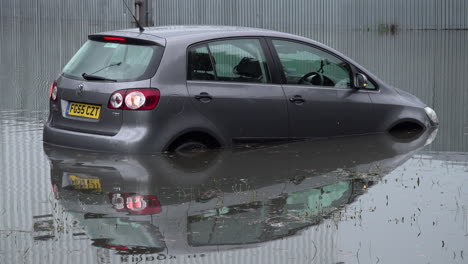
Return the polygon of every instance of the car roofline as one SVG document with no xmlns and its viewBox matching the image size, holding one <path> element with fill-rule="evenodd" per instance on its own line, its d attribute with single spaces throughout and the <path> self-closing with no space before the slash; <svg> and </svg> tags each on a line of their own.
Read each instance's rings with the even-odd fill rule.
<svg viewBox="0 0 468 264">
<path fill-rule="evenodd" d="M 324 44 L 306 37 L 283 32 L 266 29 L 248 27 L 226 26 L 200 25 L 175 25 L 171 26 L 151 27 L 146 27 L 144 32 L 141 34 L 137 28 L 124 29 L 112 31 L 93 34 L 91 35 L 100 35 L 119 36 L 133 38 L 138 38 L 154 42 L 166 48 L 167 43 L 174 42 L 184 43 L 188 46 L 198 43 L 218 39 L 223 39 L 241 37 L 263 37 L 283 39 L 287 39 L 295 41 L 307 43 L 334 53 L 357 67 L 371 78 L 381 84 L 385 84 L 382 80 L 370 72 L 361 65 L 341 52 Z"/>
</svg>

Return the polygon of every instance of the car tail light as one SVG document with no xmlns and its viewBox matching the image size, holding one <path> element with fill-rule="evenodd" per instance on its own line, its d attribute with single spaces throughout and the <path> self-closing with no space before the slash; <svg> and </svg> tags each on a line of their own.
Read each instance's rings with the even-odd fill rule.
<svg viewBox="0 0 468 264">
<path fill-rule="evenodd" d="M 138 91 L 133 91 L 126 95 L 125 100 L 125 106 L 130 109 L 133 110 L 140 108 L 145 104 L 146 100 L 146 98 L 144 94 Z"/>
<path fill-rule="evenodd" d="M 155 89 L 130 89 L 128 90 L 121 90 L 114 92 L 111 96 L 109 100 L 108 107 L 112 109 L 138 110 L 149 110 L 154 109 L 157 105 L 159 101 L 160 97 L 160 92 Z"/>
<path fill-rule="evenodd" d="M 117 193 L 111 193 L 110 196 L 111 201 L 115 210 L 119 212 L 127 212 L 130 214 L 138 215 L 142 215 L 157 214 L 161 212 L 161 207 L 159 202 L 156 196 L 152 195 L 143 195 L 124 193 L 123 194 Z"/>
<path fill-rule="evenodd" d="M 125 92 L 126 91 L 118 91 L 112 94 L 108 104 L 108 107 L 112 109 L 118 109 L 122 107 L 124 102 Z"/>
<path fill-rule="evenodd" d="M 50 87 L 49 90 L 49 96 L 50 100 L 55 101 L 57 101 L 58 96 L 57 98 L 58 92 L 57 83 L 54 81 Z"/>
</svg>

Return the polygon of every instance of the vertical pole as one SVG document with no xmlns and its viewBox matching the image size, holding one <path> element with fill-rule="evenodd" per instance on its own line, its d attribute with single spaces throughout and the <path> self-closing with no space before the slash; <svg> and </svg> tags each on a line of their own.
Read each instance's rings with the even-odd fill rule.
<svg viewBox="0 0 468 264">
<path fill-rule="evenodd" d="M 134 1 L 135 11 L 135 15 L 137 19 L 143 27 L 145 27 L 154 25 L 152 20 L 151 9 L 151 4 L 152 0 L 136 0 Z"/>
</svg>

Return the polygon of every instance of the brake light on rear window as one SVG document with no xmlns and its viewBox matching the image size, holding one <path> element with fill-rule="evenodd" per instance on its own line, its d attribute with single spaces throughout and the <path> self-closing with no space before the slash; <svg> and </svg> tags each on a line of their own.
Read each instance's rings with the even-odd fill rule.
<svg viewBox="0 0 468 264">
<path fill-rule="evenodd" d="M 57 97 L 58 93 L 57 83 L 54 81 L 50 87 L 49 90 L 49 96 L 50 100 L 55 101 L 57 101 Z"/>
<path fill-rule="evenodd" d="M 160 92 L 156 89 L 130 89 L 128 90 L 121 90 L 114 92 L 111 96 L 109 100 L 108 107 L 112 109 L 137 110 L 149 110 L 154 109 L 157 105 L 159 101 L 160 97 Z"/>
<path fill-rule="evenodd" d="M 103 38 L 104 40 L 113 41 L 118 41 L 123 42 L 127 40 L 124 38 L 118 37 L 104 36 Z"/>
</svg>

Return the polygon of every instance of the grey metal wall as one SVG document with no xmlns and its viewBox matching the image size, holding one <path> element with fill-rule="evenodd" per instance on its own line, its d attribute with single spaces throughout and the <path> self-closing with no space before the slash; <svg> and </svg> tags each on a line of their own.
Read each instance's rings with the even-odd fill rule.
<svg viewBox="0 0 468 264">
<path fill-rule="evenodd" d="M 155 25 L 178 24 L 214 24 L 250 26 L 289 32 L 307 36 L 315 36 L 316 31 L 327 32 L 343 29 L 374 30 L 385 30 L 385 25 L 393 24 L 402 29 L 457 29 L 468 28 L 468 2 L 464 0 L 155 0 Z"/>
<path fill-rule="evenodd" d="M 0 99 L 0 108 L 47 109 L 47 102 L 48 88 L 63 66 L 83 43 L 89 33 L 131 27 L 130 17 L 121 1 L 103 0 L 1 0 L 0 11 L 0 86 L 2 92 Z"/>
</svg>

